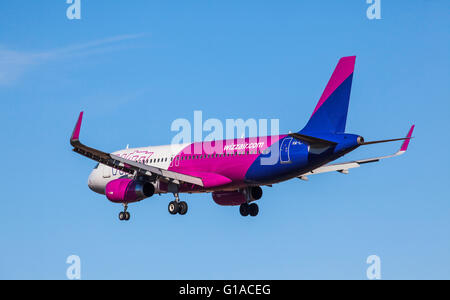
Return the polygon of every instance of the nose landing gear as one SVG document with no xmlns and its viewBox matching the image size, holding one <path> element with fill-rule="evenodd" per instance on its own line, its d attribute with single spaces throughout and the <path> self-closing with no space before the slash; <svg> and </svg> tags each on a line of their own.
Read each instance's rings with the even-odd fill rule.
<svg viewBox="0 0 450 300">
<path fill-rule="evenodd" d="M 119 213 L 119 220 L 122 221 L 129 221 L 130 219 L 130 214 L 131 213 L 127 212 L 128 204 L 124 204 L 124 211 Z"/>
</svg>

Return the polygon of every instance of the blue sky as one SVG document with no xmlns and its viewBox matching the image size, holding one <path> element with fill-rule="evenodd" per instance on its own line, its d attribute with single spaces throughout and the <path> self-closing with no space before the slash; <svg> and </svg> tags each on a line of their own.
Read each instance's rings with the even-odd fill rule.
<svg viewBox="0 0 450 300">
<path fill-rule="evenodd" d="M 365 1 L 181 1 L 82 1 L 82 20 L 66 19 L 67 4 L 63 1 L 1 1 L 0 6 L 0 114 L 3 166 L 1 177 L 3 183 L 0 260 L 0 279 L 65 279 L 67 256 L 75 254 L 81 257 L 82 279 L 366 279 L 367 256 L 374 254 L 380 256 L 383 279 L 417 279 L 450 278 L 450 203 L 448 195 L 450 86 L 449 1 L 382 1 L 382 20 L 367 20 Z M 202 110 L 205 118 L 280 119 L 281 131 L 300 130 L 309 117 L 338 59 L 348 55 L 357 55 L 347 132 L 362 134 L 368 140 L 404 136 L 412 123 L 416 124 L 415 137 L 407 155 L 350 171 L 350 175 L 326 174 L 311 177 L 309 182 L 294 180 L 265 189 L 258 218 L 241 218 L 237 209 L 217 206 L 208 195 L 182 195 L 191 210 L 186 217 L 168 215 L 167 205 L 173 196 L 158 196 L 130 206 L 132 220 L 127 223 L 118 222 L 117 215 L 121 207 L 90 191 L 87 186 L 87 178 L 95 163 L 70 152 L 69 138 L 79 111 L 86 111 L 81 137 L 88 144 L 107 151 L 133 146 L 169 144 L 175 134 L 169 130 L 172 121 L 178 118 L 192 119 L 194 110 Z M 396 152 L 398 144 L 388 144 L 359 149 L 345 159 L 363 158 Z"/>
</svg>

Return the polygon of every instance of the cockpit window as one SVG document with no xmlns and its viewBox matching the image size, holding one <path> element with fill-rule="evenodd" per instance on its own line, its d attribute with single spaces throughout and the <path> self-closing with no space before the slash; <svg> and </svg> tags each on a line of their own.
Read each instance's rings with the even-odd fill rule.
<svg viewBox="0 0 450 300">
<path fill-rule="evenodd" d="M 94 169 L 98 169 L 99 165 L 99 163 L 97 163 L 95 167 L 94 168 Z"/>
</svg>

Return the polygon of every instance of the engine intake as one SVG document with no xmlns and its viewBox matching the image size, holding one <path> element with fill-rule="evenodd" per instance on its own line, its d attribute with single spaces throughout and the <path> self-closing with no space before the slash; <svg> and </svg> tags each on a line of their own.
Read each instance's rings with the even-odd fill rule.
<svg viewBox="0 0 450 300">
<path fill-rule="evenodd" d="M 126 178 L 122 178 L 111 181 L 107 184 L 105 190 L 106 196 L 111 202 L 120 203 L 130 203 L 140 201 L 146 198 L 153 196 L 155 189 L 154 185 L 148 182 L 138 181 Z"/>
</svg>

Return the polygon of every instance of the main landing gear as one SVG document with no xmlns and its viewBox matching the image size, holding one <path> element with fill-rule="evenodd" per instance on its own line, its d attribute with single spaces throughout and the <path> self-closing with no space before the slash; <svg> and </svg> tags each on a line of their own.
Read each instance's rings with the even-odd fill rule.
<svg viewBox="0 0 450 300">
<path fill-rule="evenodd" d="M 255 203 L 250 204 L 246 203 L 242 203 L 240 207 L 240 214 L 245 217 L 249 215 L 253 217 L 257 216 L 259 212 L 259 208 L 257 204 Z"/>
<path fill-rule="evenodd" d="M 169 203 L 168 210 L 170 214 L 175 215 L 177 214 L 184 215 L 186 214 L 188 210 L 188 206 L 186 202 L 182 201 L 180 201 L 178 193 L 175 193 L 175 201 L 172 201 Z"/>
<path fill-rule="evenodd" d="M 119 213 L 119 220 L 122 221 L 129 221 L 130 219 L 130 214 L 131 213 L 127 212 L 128 204 L 124 204 L 124 211 Z"/>
</svg>

